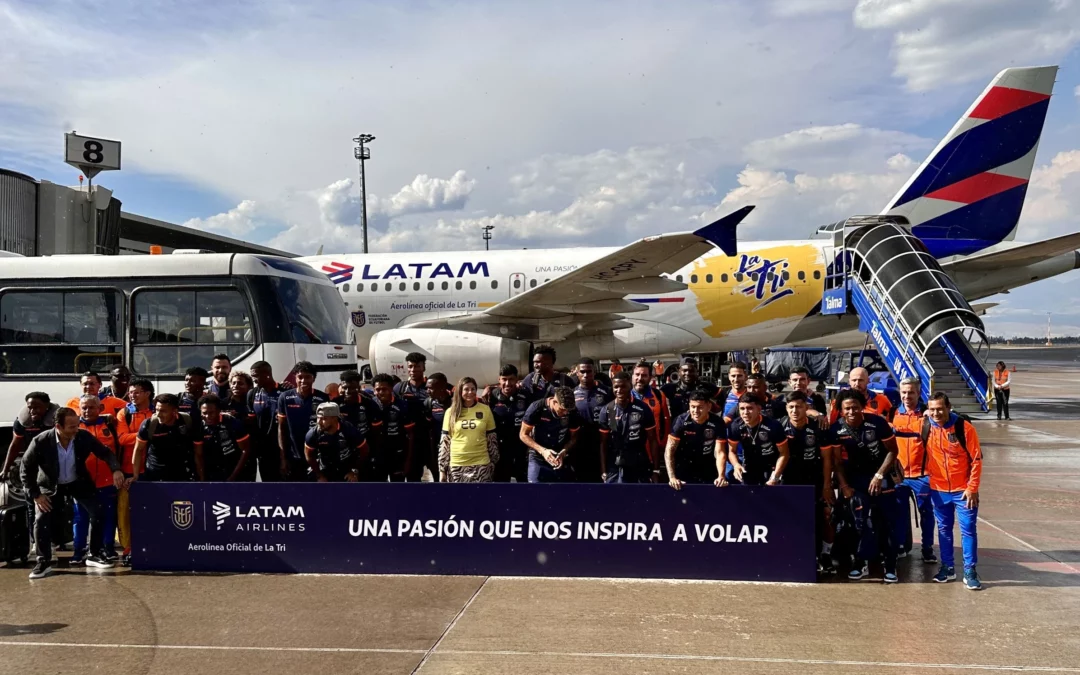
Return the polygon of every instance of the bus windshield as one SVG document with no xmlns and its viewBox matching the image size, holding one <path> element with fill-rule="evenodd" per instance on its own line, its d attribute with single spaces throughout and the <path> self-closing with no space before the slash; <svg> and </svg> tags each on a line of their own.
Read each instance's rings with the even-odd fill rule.
<svg viewBox="0 0 1080 675">
<path fill-rule="evenodd" d="M 343 301 L 334 287 L 320 284 L 301 281 L 295 279 L 275 276 L 271 278 L 275 292 L 284 307 L 288 319 L 293 342 L 309 344 L 346 344 L 350 341 L 347 331 L 349 318 Z"/>
</svg>

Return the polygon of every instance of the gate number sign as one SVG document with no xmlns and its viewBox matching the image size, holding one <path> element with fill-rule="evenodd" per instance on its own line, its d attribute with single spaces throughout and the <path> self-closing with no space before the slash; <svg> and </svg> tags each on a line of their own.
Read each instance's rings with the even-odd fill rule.
<svg viewBox="0 0 1080 675">
<path fill-rule="evenodd" d="M 101 171 L 116 170 L 121 169 L 121 143 L 117 141 L 83 136 L 68 132 L 65 136 L 65 162 L 81 170 L 88 178 L 92 178 Z"/>
</svg>

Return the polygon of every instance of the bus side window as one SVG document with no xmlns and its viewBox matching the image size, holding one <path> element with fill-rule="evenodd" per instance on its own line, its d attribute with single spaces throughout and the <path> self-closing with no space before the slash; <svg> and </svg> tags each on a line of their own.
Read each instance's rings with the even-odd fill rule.
<svg viewBox="0 0 1080 675">
<path fill-rule="evenodd" d="M 0 298 L 0 374 L 75 374 L 89 370 L 106 371 L 123 360 L 122 335 L 123 295 L 116 291 L 106 290 L 9 291 Z"/>
<path fill-rule="evenodd" d="M 243 295 L 236 289 L 216 289 L 212 290 L 150 290 L 136 292 L 133 297 L 135 319 L 133 369 L 140 374 L 180 374 L 193 365 L 205 366 L 216 353 L 223 352 L 235 360 L 254 346 L 251 315 Z M 303 326 L 290 326 L 292 332 L 305 330 Z"/>
</svg>

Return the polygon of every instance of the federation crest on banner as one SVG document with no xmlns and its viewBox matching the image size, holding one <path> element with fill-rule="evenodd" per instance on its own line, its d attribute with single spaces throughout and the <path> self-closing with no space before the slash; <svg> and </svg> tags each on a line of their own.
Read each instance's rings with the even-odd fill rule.
<svg viewBox="0 0 1080 675">
<path fill-rule="evenodd" d="M 351 312 L 351 319 L 354 326 L 358 327 L 362 327 L 366 325 L 366 315 L 365 311 L 361 310 L 358 310 Z"/>
<path fill-rule="evenodd" d="M 185 530 L 191 527 L 194 521 L 194 510 L 192 502 L 188 501 L 174 501 L 171 505 L 171 520 L 175 527 L 181 530 Z"/>
</svg>

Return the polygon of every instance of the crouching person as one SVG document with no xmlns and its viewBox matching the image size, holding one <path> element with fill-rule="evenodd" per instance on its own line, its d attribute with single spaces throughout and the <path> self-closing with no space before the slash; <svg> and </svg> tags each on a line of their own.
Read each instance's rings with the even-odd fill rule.
<svg viewBox="0 0 1080 675">
<path fill-rule="evenodd" d="M 124 483 L 124 477 L 117 457 L 89 432 L 80 428 L 79 414 L 68 407 L 57 410 L 55 427 L 34 437 L 25 453 L 21 470 L 21 477 L 29 499 L 33 500 L 35 512 L 34 527 L 36 564 L 30 575 L 30 579 L 39 579 L 52 573 L 51 509 L 65 497 L 73 498 L 78 508 L 84 508 L 90 518 L 89 537 L 90 554 L 85 560 L 87 567 L 108 568 L 114 565 L 105 558 L 102 548 L 102 516 L 97 490 L 86 465 L 87 460 L 92 454 L 105 462 L 112 471 L 114 484 L 118 488 Z"/>
</svg>

